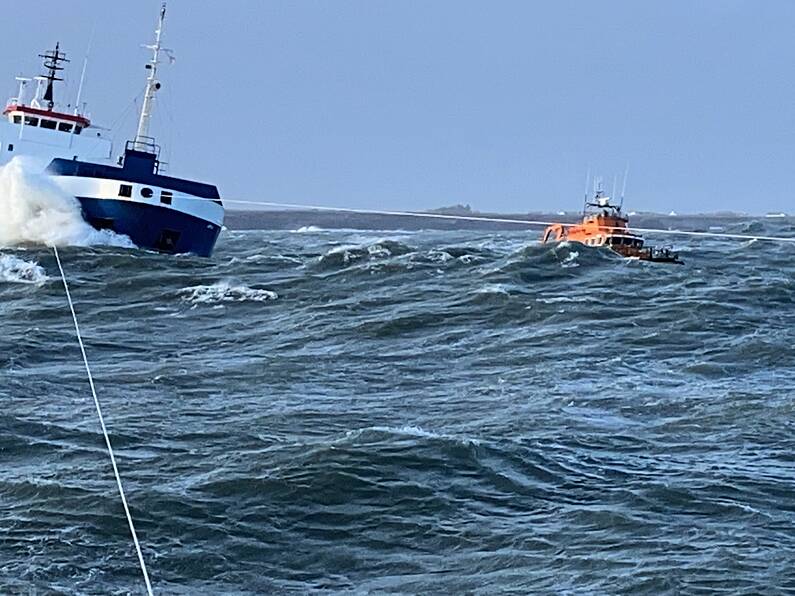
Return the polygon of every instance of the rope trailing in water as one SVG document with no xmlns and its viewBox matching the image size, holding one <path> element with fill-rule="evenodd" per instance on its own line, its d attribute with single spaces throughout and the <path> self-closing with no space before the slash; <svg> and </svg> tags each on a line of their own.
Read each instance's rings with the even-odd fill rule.
<svg viewBox="0 0 795 596">
<path fill-rule="evenodd" d="M 397 216 L 482 222 L 504 223 L 528 226 L 548 226 L 559 225 L 565 227 L 570 227 L 580 225 L 579 223 L 487 217 L 400 211 L 362 209 L 269 202 L 248 201 L 229 199 L 223 199 L 223 203 L 247 205 L 332 212 L 352 213 L 370 215 Z M 762 235 L 740 234 L 724 232 L 706 232 L 651 228 L 643 228 L 631 226 L 627 228 L 601 226 L 605 230 L 619 230 L 658 234 L 743 240 L 759 240 L 775 242 L 795 243 L 795 237 L 766 236 Z"/>
<path fill-rule="evenodd" d="M 117 484 L 118 489 L 135 547 L 145 583 L 148 596 L 154 596 L 147 569 L 130 511 L 126 499 L 114 453 L 104 419 L 86 353 L 73 303 L 67 281 L 57 248 L 52 246 L 64 287 L 66 296 L 73 320 L 75 330 L 94 402 Z"/>
</svg>

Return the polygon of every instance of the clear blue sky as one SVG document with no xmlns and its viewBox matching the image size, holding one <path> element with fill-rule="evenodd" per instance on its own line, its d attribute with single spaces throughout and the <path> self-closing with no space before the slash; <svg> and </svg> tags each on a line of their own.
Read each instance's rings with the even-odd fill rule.
<svg viewBox="0 0 795 596">
<path fill-rule="evenodd" d="M 465 202 L 480 210 L 513 211 L 576 209 L 581 205 L 586 167 L 610 179 L 630 162 L 629 208 L 679 212 L 708 210 L 795 211 L 795 3 L 790 0 L 614 0 L 496 1 L 436 0 L 170 0 L 165 44 L 176 51 L 177 63 L 163 68 L 164 92 L 154 132 L 170 153 L 171 173 L 215 182 L 226 197 L 373 208 L 417 209 Z M 0 70 L 9 96 L 14 93 L 13 76 L 38 71 L 37 54 L 59 40 L 72 57 L 68 94 L 75 94 L 83 55 L 94 25 L 96 30 L 85 96 L 95 123 L 111 127 L 143 86 L 145 53 L 138 44 L 150 41 L 159 1 L 39 0 L 34 9 L 5 10 Z M 130 110 L 117 129 L 120 142 L 133 134 L 135 119 Z"/>
</svg>

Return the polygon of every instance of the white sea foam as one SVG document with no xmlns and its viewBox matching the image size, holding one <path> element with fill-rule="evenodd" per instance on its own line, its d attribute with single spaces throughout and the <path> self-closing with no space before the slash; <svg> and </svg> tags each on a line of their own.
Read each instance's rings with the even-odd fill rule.
<svg viewBox="0 0 795 596">
<path fill-rule="evenodd" d="M 0 168 L 0 246 L 15 246 L 29 243 L 62 246 L 106 245 L 132 247 L 129 238 L 107 231 L 97 231 L 82 219 L 80 206 L 77 200 L 62 191 L 52 180 L 42 173 L 41 164 L 27 158 L 15 157 L 10 163 Z"/>
<path fill-rule="evenodd" d="M 503 284 L 487 284 L 472 292 L 475 294 L 498 295 L 505 296 L 509 296 L 510 292 L 508 288 Z"/>
<path fill-rule="evenodd" d="M 428 253 L 428 257 L 430 261 L 435 262 L 442 263 L 446 263 L 454 258 L 451 254 L 443 250 L 430 250 Z"/>
<path fill-rule="evenodd" d="M 356 439 L 368 433 L 373 433 L 393 435 L 415 438 L 434 439 L 453 441 L 466 445 L 481 445 L 478 439 L 439 433 L 428 431 L 418 426 L 412 425 L 405 425 L 403 426 L 375 426 L 349 431 L 345 435 L 347 440 Z"/>
<path fill-rule="evenodd" d="M 385 246 L 381 244 L 377 243 L 367 247 L 367 250 L 370 256 L 374 258 L 387 258 L 392 256 L 392 252 Z"/>
<path fill-rule="evenodd" d="M 296 230 L 292 230 L 292 233 L 318 233 L 327 231 L 319 227 L 312 225 L 307 226 L 302 226 Z"/>
<path fill-rule="evenodd" d="M 588 302 L 590 298 L 584 297 L 558 296 L 554 297 L 547 297 L 537 298 L 536 301 L 542 303 L 546 304 L 567 303 L 573 303 Z"/>
<path fill-rule="evenodd" d="M 561 266 L 564 268 L 571 268 L 578 267 L 579 263 L 576 261 L 579 256 L 579 252 L 572 250 L 561 262 Z"/>
<path fill-rule="evenodd" d="M 264 302 L 278 299 L 277 293 L 266 289 L 256 289 L 243 285 L 234 285 L 229 282 L 222 281 L 211 285 L 201 285 L 182 289 L 180 293 L 185 301 L 195 305 L 202 304 L 216 304 L 226 302 Z"/>
<path fill-rule="evenodd" d="M 40 285 L 44 284 L 48 278 L 44 269 L 35 262 L 26 261 L 12 255 L 0 254 L 0 282 L 17 283 Z"/>
</svg>

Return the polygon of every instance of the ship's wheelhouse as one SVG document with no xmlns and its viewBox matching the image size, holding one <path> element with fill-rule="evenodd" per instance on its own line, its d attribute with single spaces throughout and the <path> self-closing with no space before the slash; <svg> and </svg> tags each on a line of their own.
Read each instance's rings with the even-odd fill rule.
<svg viewBox="0 0 795 596">
<path fill-rule="evenodd" d="M 67 114 L 59 112 L 34 108 L 29 106 L 10 103 L 3 112 L 11 124 L 28 127 L 45 129 L 63 133 L 79 135 L 86 128 L 90 127 L 90 121 L 83 116 Z"/>
</svg>

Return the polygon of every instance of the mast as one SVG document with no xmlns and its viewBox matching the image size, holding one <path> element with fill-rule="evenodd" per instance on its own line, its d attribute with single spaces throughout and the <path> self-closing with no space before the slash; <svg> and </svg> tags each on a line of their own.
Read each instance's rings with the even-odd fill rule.
<svg viewBox="0 0 795 596">
<path fill-rule="evenodd" d="M 54 50 L 46 52 L 38 56 L 44 59 L 44 66 L 47 70 L 47 74 L 41 76 L 47 81 L 46 90 L 43 97 L 43 101 L 47 102 L 48 110 L 52 111 L 55 105 L 54 98 L 53 87 L 55 81 L 62 81 L 63 79 L 58 77 L 58 72 L 65 70 L 59 63 L 66 62 L 70 62 L 66 58 L 64 53 L 60 51 L 59 41 Z"/>
<path fill-rule="evenodd" d="M 160 52 L 170 52 L 162 48 L 161 41 L 166 11 L 166 2 L 162 2 L 157 28 L 155 32 L 155 44 L 142 46 L 152 51 L 152 59 L 146 64 L 146 68 L 149 72 L 144 99 L 134 144 L 135 149 L 148 152 L 154 152 L 154 140 L 149 134 L 149 129 L 156 92 L 161 88 L 161 84 L 157 79 L 157 69 L 160 62 Z"/>
<path fill-rule="evenodd" d="M 80 111 L 82 96 L 86 75 L 89 57 L 92 48 L 96 30 L 96 26 L 92 27 L 92 32 L 84 58 L 82 71 L 75 104 L 75 115 L 79 115 Z"/>
</svg>

